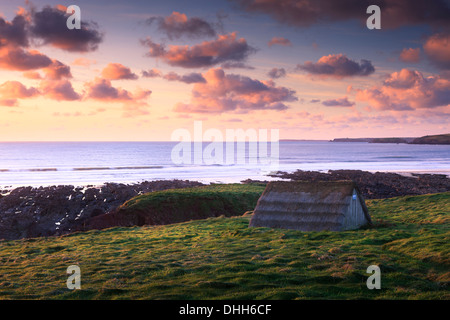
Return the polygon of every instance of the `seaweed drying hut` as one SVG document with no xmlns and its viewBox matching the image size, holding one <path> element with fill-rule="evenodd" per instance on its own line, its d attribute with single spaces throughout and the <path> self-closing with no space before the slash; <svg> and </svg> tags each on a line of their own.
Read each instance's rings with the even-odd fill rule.
<svg viewBox="0 0 450 320">
<path fill-rule="evenodd" d="M 317 182 L 295 181 L 271 181 L 268 185 L 259 199 L 250 222 L 250 227 L 265 227 L 291 229 L 303 231 L 340 231 L 356 229 L 372 222 L 364 201 L 354 181 L 323 181 Z"/>
</svg>

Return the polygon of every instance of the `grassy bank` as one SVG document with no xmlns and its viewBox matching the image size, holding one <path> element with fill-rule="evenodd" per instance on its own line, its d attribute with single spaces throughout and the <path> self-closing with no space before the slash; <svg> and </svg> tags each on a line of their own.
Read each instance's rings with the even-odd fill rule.
<svg viewBox="0 0 450 320">
<path fill-rule="evenodd" d="M 271 299 L 449 299 L 450 262 L 449 251 L 450 193 L 366 201 L 375 226 L 364 230 L 339 232 L 303 232 L 262 228 L 248 228 L 250 216 L 212 218 L 162 226 L 120 227 L 97 231 L 82 232 L 55 238 L 43 238 L 0 242 L 0 299 Z M 66 268 L 74 263 L 81 267 L 81 290 L 70 291 L 66 287 Z M 381 267 L 381 290 L 367 290 L 367 267 L 374 264 Z"/>
<path fill-rule="evenodd" d="M 219 184 L 206 186 L 176 189 L 171 189 L 146 193 L 135 197 L 127 201 L 113 212 L 97 216 L 86 221 L 81 231 L 122 226 L 164 225 L 194 220 L 223 216 L 228 217 L 242 215 L 242 213 L 254 209 L 258 199 L 264 190 L 266 184 Z"/>
</svg>

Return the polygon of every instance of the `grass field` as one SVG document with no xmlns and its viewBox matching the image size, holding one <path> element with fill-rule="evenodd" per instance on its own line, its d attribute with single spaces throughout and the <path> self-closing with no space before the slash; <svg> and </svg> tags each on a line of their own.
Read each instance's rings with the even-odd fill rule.
<svg viewBox="0 0 450 320">
<path fill-rule="evenodd" d="M 162 226 L 125 227 L 71 234 L 66 236 L 0 242 L 0 299 L 449 299 L 450 262 L 449 253 L 450 193 L 366 201 L 375 226 L 361 230 L 341 232 L 303 232 L 288 230 L 261 228 L 248 228 L 250 216 L 212 218 Z M 81 268 L 81 290 L 70 290 L 66 288 L 67 266 L 75 264 Z M 365 286 L 368 275 L 365 271 L 369 265 L 379 265 L 381 269 L 381 290 L 370 290 Z"/>
<path fill-rule="evenodd" d="M 247 211 L 253 210 L 260 196 L 265 188 L 265 184 L 214 184 L 205 186 L 180 189 L 174 189 L 152 192 L 137 196 L 131 199 L 120 206 L 115 214 L 115 225 L 125 226 L 136 225 L 155 225 L 175 223 L 212 217 L 225 216 L 238 216 Z"/>
</svg>

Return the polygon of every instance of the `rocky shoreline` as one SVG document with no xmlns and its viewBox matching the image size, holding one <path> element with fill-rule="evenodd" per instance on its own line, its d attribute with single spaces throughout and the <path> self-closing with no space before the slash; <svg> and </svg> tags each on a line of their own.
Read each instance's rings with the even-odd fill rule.
<svg viewBox="0 0 450 320">
<path fill-rule="evenodd" d="M 148 181 L 136 184 L 107 183 L 99 187 L 92 186 L 82 187 L 76 187 L 68 185 L 41 187 L 36 188 L 30 187 L 21 187 L 10 190 L 2 190 L 0 194 L 0 239 L 10 240 L 46 236 L 55 236 L 69 233 L 79 228 L 86 220 L 113 210 L 128 200 L 140 194 L 155 191 L 176 188 L 184 188 L 204 185 L 200 182 L 180 180 Z"/>
<path fill-rule="evenodd" d="M 74 187 L 69 185 L 42 187 L 21 187 L 10 190 L 0 190 L 0 239 L 8 240 L 48 236 L 58 236 L 82 229 L 86 222 L 95 217 L 112 211 L 128 200 L 139 194 L 166 189 L 191 187 L 205 185 L 201 182 L 182 180 L 161 180 L 157 181 L 148 181 L 136 184 L 107 183 L 101 186 Z M 385 173 L 381 172 L 373 173 L 357 170 L 334 170 L 327 173 L 314 171 L 305 171 L 299 170 L 293 173 L 279 172 L 271 175 L 271 177 L 293 180 L 319 181 L 354 180 L 357 184 L 365 199 L 385 198 L 408 195 L 415 195 L 444 192 L 450 191 L 450 180 L 446 175 L 434 174 L 414 174 L 409 177 L 394 173 Z M 243 180 L 242 183 L 265 182 L 266 181 Z"/>
<path fill-rule="evenodd" d="M 409 195 L 416 195 L 445 192 L 450 191 L 450 178 L 443 174 L 418 174 L 412 173 L 410 177 L 396 173 L 380 172 L 373 173 L 359 170 L 331 170 L 327 173 L 314 171 L 306 171 L 298 170 L 292 173 L 280 172 L 270 175 L 272 177 L 287 179 L 291 180 L 320 181 L 352 180 L 356 182 L 361 192 L 365 199 L 378 199 Z"/>
</svg>

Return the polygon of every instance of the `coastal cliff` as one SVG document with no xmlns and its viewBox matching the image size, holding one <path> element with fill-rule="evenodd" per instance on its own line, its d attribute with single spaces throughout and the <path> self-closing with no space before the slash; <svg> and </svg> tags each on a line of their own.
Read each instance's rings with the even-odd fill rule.
<svg viewBox="0 0 450 320">
<path fill-rule="evenodd" d="M 397 137 L 375 138 L 337 138 L 330 141 L 332 142 L 356 142 L 379 143 L 393 143 L 416 144 L 427 144 L 442 145 L 446 145 L 450 144 L 450 134 L 443 134 L 439 135 L 432 135 L 414 138 L 412 137 Z"/>
</svg>

